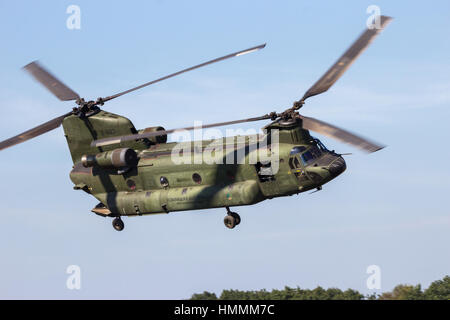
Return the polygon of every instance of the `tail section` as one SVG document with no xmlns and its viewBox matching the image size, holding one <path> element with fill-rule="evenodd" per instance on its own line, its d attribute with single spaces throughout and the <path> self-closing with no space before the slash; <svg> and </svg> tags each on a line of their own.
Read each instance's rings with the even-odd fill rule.
<svg viewBox="0 0 450 320">
<path fill-rule="evenodd" d="M 121 147 L 127 147 L 139 150 L 149 148 L 145 141 L 137 141 L 126 142 L 122 144 L 100 147 L 91 147 L 91 142 L 98 139 L 133 134 L 138 132 L 130 120 L 124 117 L 101 110 L 97 113 L 89 117 L 81 118 L 76 115 L 72 115 L 65 118 L 62 124 L 64 129 L 65 135 L 71 154 L 74 163 L 79 162 L 82 156 L 86 154 L 96 154 L 100 152 L 112 150 Z"/>
</svg>

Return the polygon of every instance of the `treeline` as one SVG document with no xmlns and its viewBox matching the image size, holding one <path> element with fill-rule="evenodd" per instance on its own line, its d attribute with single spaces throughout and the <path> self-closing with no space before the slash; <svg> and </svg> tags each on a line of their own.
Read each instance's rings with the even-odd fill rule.
<svg viewBox="0 0 450 320">
<path fill-rule="evenodd" d="M 206 292 L 191 295 L 191 300 L 450 300 L 450 277 L 446 276 L 441 280 L 434 281 L 427 289 L 422 290 L 421 285 L 398 285 L 390 292 L 385 292 L 381 294 L 364 295 L 357 291 L 352 289 L 348 289 L 344 291 L 336 288 L 325 289 L 320 286 L 314 289 L 306 289 L 285 287 L 282 291 L 275 289 L 271 291 L 264 290 L 252 291 L 228 290 L 223 290 L 219 297 L 214 293 Z"/>
</svg>

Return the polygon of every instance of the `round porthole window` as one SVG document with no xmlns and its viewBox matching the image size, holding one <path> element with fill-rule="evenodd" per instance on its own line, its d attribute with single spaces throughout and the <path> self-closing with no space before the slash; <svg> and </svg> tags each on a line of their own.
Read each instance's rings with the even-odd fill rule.
<svg viewBox="0 0 450 320">
<path fill-rule="evenodd" d="M 127 180 L 126 185 L 127 183 L 128 188 L 132 190 L 133 192 L 136 188 L 136 185 L 134 181 L 130 179 L 131 180 Z"/>
<path fill-rule="evenodd" d="M 194 173 L 192 176 L 193 181 L 198 184 L 201 184 L 202 180 L 201 176 L 197 173 Z"/>
<path fill-rule="evenodd" d="M 163 176 L 161 176 L 160 179 L 160 183 L 162 187 L 165 187 L 169 186 L 169 182 L 167 178 Z"/>
</svg>

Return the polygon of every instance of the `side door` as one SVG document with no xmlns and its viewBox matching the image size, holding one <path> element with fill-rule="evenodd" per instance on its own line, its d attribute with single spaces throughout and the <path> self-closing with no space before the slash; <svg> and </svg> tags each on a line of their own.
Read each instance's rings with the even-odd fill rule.
<svg viewBox="0 0 450 320">
<path fill-rule="evenodd" d="M 161 208 L 167 213 L 169 212 L 168 207 L 168 199 L 169 187 L 169 183 L 166 177 L 162 176 L 160 179 L 161 186 L 164 187 L 159 191 L 160 193 L 160 198 L 159 196 L 160 204 Z"/>
<path fill-rule="evenodd" d="M 300 153 L 295 153 L 297 154 L 291 154 L 289 160 L 289 166 L 291 170 L 291 171 L 297 178 L 300 182 L 309 181 L 309 179 L 304 170 L 303 162 L 302 162 Z"/>
</svg>

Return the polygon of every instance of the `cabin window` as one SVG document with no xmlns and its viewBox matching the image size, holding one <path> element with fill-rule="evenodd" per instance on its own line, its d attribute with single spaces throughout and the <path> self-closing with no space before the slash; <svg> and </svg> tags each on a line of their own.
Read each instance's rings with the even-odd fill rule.
<svg viewBox="0 0 450 320">
<path fill-rule="evenodd" d="M 272 169 L 271 162 L 266 162 L 268 163 L 263 164 L 260 162 L 258 162 L 255 166 L 258 176 L 258 177 L 261 182 L 274 181 L 275 179 L 275 177 L 272 171 Z"/>
<path fill-rule="evenodd" d="M 202 180 L 201 176 L 197 173 L 194 173 L 192 176 L 193 181 L 198 184 L 201 184 Z"/>
<path fill-rule="evenodd" d="M 169 182 L 167 178 L 163 176 L 161 176 L 160 179 L 160 183 L 162 187 L 167 187 L 169 186 Z"/>
<path fill-rule="evenodd" d="M 133 191 L 136 189 L 136 185 L 134 181 L 130 179 L 126 181 L 126 183 L 129 189 Z"/>
</svg>

